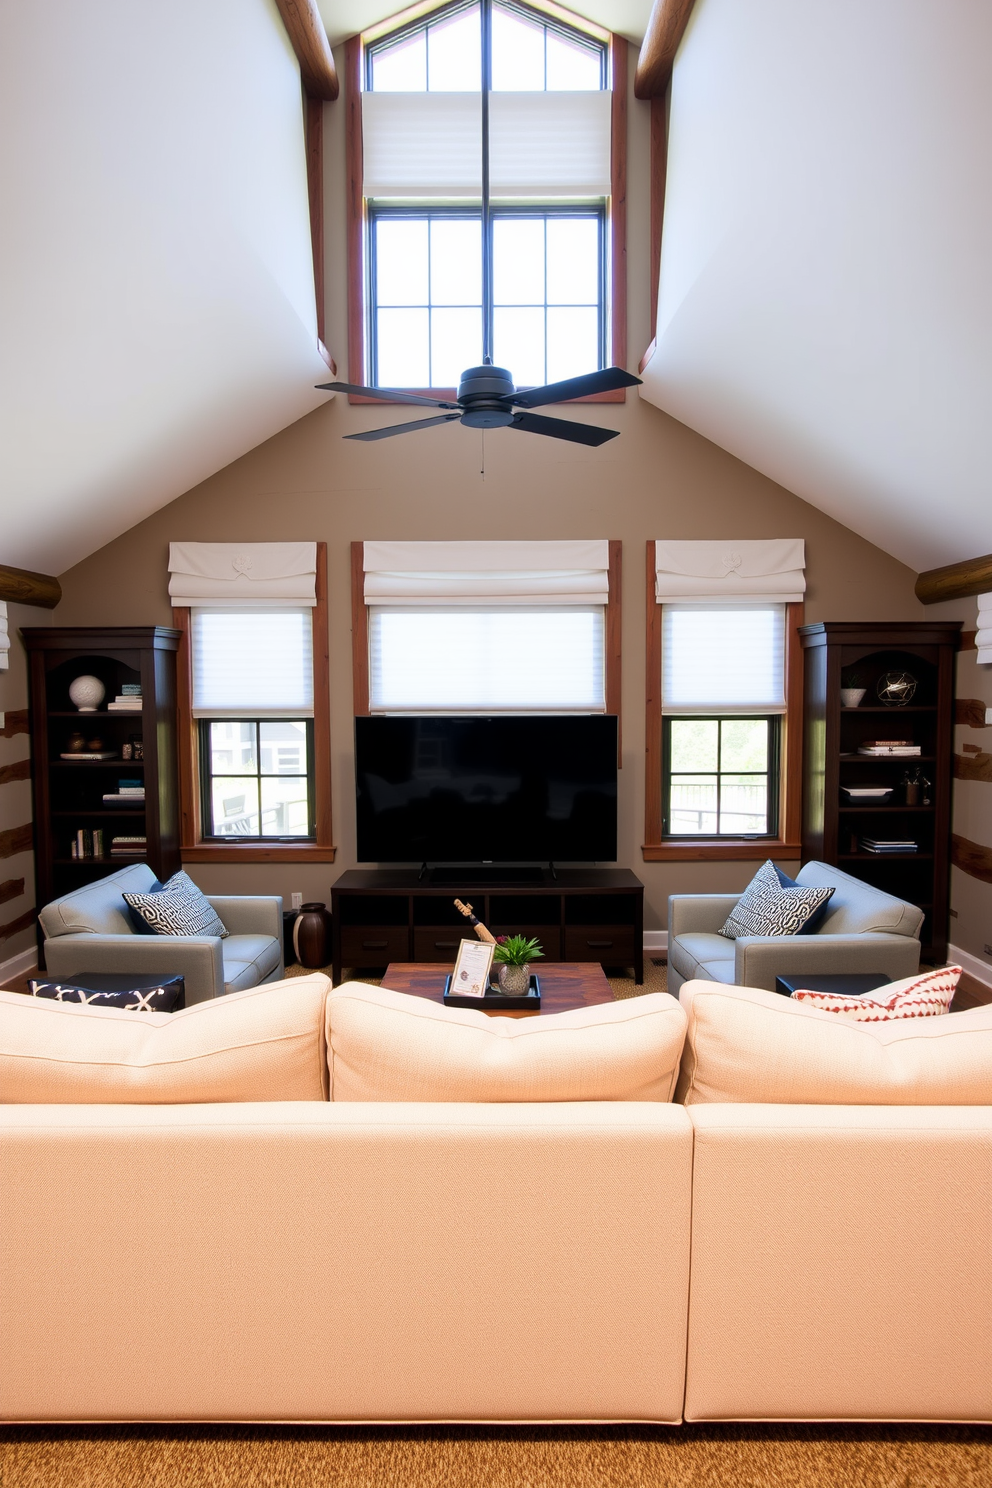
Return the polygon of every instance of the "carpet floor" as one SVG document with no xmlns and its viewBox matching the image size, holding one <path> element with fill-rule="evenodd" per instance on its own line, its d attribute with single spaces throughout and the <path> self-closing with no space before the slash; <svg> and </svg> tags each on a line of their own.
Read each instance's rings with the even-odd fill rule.
<svg viewBox="0 0 992 1488">
<path fill-rule="evenodd" d="M 0 1429 L 0 1483 L 5 1488 L 481 1488 L 750 1488 L 987 1488 L 992 1479 L 992 1429 L 964 1426 L 715 1425 L 682 1427 L 456 1428 L 75 1427 L 66 1429 L 26 1427 Z"/>
</svg>

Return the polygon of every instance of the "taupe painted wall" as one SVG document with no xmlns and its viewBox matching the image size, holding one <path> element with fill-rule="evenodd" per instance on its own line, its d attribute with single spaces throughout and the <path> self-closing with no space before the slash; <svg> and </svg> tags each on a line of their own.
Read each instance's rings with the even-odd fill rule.
<svg viewBox="0 0 992 1488">
<path fill-rule="evenodd" d="M 351 407 L 340 396 L 190 491 L 62 576 L 65 597 L 57 613 L 57 624 L 170 623 L 166 567 L 169 540 L 326 539 L 329 553 L 332 777 L 337 861 L 333 867 L 195 866 L 192 875 L 206 888 L 277 892 L 326 899 L 331 878 L 354 863 L 349 543 L 354 539 L 550 538 L 559 536 L 618 538 L 624 542 L 623 749 L 620 801 L 620 863 L 637 871 L 647 885 L 647 925 L 664 926 L 669 892 L 734 889 L 749 881 L 754 863 L 659 865 L 642 863 L 645 652 L 645 540 L 656 537 L 805 537 L 807 546 L 807 619 L 916 620 L 926 615 L 913 593 L 914 575 L 903 565 L 636 396 L 623 405 L 585 405 L 566 413 L 621 430 L 621 437 L 595 452 L 511 431 L 494 432 L 486 440 L 484 480 L 482 436 L 453 425 L 370 445 L 343 443 L 343 434 L 417 416 L 414 409 Z M 630 99 L 629 364 L 634 367 L 648 340 L 648 106 Z M 346 374 L 343 107 L 326 108 L 328 341 Z"/>
</svg>

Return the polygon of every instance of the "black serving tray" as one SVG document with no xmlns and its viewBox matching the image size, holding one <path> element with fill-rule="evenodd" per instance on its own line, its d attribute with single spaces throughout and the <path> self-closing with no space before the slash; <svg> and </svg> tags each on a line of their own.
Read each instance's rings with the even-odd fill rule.
<svg viewBox="0 0 992 1488">
<path fill-rule="evenodd" d="M 497 1011 L 539 1011 L 541 1004 L 540 980 L 536 973 L 531 973 L 528 993 L 521 996 L 511 996 L 491 990 L 482 998 L 462 995 L 450 992 L 451 974 L 446 977 L 444 991 L 444 1005 L 452 1007 L 474 1009 L 490 1013 Z"/>
</svg>

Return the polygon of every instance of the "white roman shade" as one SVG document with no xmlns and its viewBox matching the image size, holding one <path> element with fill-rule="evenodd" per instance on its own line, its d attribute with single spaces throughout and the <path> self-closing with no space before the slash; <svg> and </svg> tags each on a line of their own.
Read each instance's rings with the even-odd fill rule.
<svg viewBox="0 0 992 1488">
<path fill-rule="evenodd" d="M 992 664 L 992 593 L 978 595 L 977 604 L 978 609 L 976 642 L 978 662 L 984 664 Z"/>
<path fill-rule="evenodd" d="M 543 606 L 605 605 L 609 598 L 609 545 L 607 540 L 535 541 L 365 542 L 364 547 L 364 598 L 369 606 Z"/>
<path fill-rule="evenodd" d="M 611 190 L 611 130 L 612 94 L 608 89 L 570 92 L 500 92 L 490 95 L 491 195 L 499 199 L 608 197 Z M 481 97 L 480 93 L 372 92 L 362 93 L 364 194 L 368 198 L 431 199 L 478 199 L 481 195 Z"/>
<path fill-rule="evenodd" d="M 7 603 L 0 600 L 0 670 L 7 670 L 9 666 L 9 655 L 10 641 L 9 637 Z"/>
<path fill-rule="evenodd" d="M 225 610 L 215 606 L 191 609 L 191 643 L 194 717 L 218 718 L 313 717 L 312 609 L 306 606 L 278 609 L 265 605 L 257 608 Z"/>
<path fill-rule="evenodd" d="M 175 605 L 247 609 L 285 606 L 312 607 L 316 604 L 316 542 L 225 543 L 174 542 L 170 545 L 169 568 L 170 574 L 169 593 Z"/>
<path fill-rule="evenodd" d="M 748 603 L 773 602 L 782 604 L 802 601 L 805 590 L 805 556 L 803 539 L 720 540 L 657 540 L 655 544 L 656 566 L 656 600 L 663 604 L 679 600 L 689 600 L 733 603 L 742 600 Z"/>
<path fill-rule="evenodd" d="M 785 686 L 785 604 L 766 605 L 754 603 L 738 608 L 727 605 L 711 607 L 702 604 L 666 603 L 663 612 L 662 641 L 662 712 L 668 715 L 727 715 L 784 713 L 786 709 Z"/>
</svg>

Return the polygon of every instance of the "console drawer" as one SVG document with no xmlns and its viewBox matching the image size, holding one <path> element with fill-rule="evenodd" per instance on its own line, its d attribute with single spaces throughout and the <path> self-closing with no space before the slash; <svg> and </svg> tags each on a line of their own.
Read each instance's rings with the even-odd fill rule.
<svg viewBox="0 0 992 1488">
<path fill-rule="evenodd" d="M 442 963 L 454 965 L 461 939 L 476 940 L 474 932 L 468 922 L 464 920 L 465 930 L 458 926 L 419 926 L 414 928 L 414 961 Z"/>
<path fill-rule="evenodd" d="M 383 966 L 392 961 L 405 961 L 409 959 L 409 932 L 407 926 L 343 926 L 341 932 L 341 961 L 344 966 Z"/>
<path fill-rule="evenodd" d="M 629 965 L 635 962 L 635 936 L 632 926 L 610 925 L 598 926 L 588 925 L 576 926 L 565 927 L 565 961 L 595 961 L 609 965 Z"/>
</svg>

